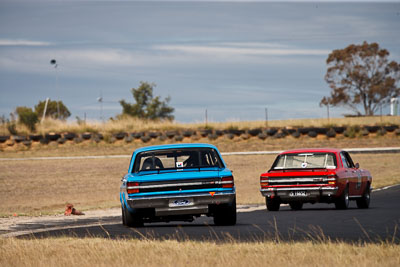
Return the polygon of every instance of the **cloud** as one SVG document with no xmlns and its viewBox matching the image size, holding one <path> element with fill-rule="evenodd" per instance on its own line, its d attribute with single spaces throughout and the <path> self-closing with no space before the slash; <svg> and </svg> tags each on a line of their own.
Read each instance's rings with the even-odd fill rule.
<svg viewBox="0 0 400 267">
<path fill-rule="evenodd" d="M 45 45 L 50 43 L 29 41 L 20 41 L 0 39 L 0 69 L 29 73 L 50 73 L 49 63 L 51 59 L 56 59 L 64 73 L 75 76 L 89 76 L 103 74 L 108 75 L 120 75 L 134 68 L 149 68 L 167 66 L 174 66 L 175 68 L 186 67 L 190 65 L 197 66 L 224 64 L 228 62 L 246 64 L 284 64 L 290 61 L 296 61 L 296 56 L 327 56 L 331 51 L 322 49 L 307 49 L 274 43 L 250 42 L 231 42 L 186 45 L 182 44 L 165 44 L 146 47 L 134 47 L 130 49 L 122 48 L 73 48 L 52 46 L 48 47 L 39 47 L 39 44 Z M 5 46 L 7 44 L 25 44 L 25 46 L 17 46 L 13 47 Z M 270 57 L 266 62 L 265 57 Z"/>
<path fill-rule="evenodd" d="M 249 43 L 227 43 L 224 45 L 212 45 L 208 46 L 200 45 L 159 45 L 154 47 L 154 49 L 163 51 L 176 52 L 195 55 L 228 56 L 228 57 L 235 56 L 325 56 L 329 54 L 330 50 L 318 49 L 309 49 L 293 48 L 286 46 L 281 46 L 277 44 Z"/>
<path fill-rule="evenodd" d="M 48 42 L 38 41 L 24 40 L 22 39 L 18 40 L 8 39 L 0 39 L 0 46 L 48 46 L 52 44 Z"/>
<path fill-rule="evenodd" d="M 83 64 L 88 63 L 93 64 L 116 65 L 120 66 L 133 65 L 134 61 L 131 54 L 127 51 L 115 49 L 90 49 L 86 50 L 62 50 L 55 52 L 62 57 L 71 62 L 79 62 Z"/>
</svg>

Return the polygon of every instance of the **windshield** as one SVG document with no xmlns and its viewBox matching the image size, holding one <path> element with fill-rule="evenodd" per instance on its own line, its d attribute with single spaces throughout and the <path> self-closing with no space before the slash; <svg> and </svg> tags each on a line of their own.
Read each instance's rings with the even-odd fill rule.
<svg viewBox="0 0 400 267">
<path fill-rule="evenodd" d="M 222 168 L 223 166 L 222 162 L 218 154 L 215 149 L 209 148 L 187 148 L 183 149 L 172 149 L 148 151 L 140 153 L 136 156 L 134 168 L 134 172 L 147 171 L 151 170 L 174 169 L 196 168 L 217 167 Z"/>
<path fill-rule="evenodd" d="M 332 153 L 297 153 L 295 154 L 289 154 L 279 155 L 275 161 L 272 169 L 302 169 L 323 168 L 332 169 L 336 168 L 336 156 Z"/>
</svg>

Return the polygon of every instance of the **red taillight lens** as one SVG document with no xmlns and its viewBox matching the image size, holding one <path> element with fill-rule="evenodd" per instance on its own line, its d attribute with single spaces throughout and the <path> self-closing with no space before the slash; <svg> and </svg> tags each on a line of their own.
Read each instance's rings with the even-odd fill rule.
<svg viewBox="0 0 400 267">
<path fill-rule="evenodd" d="M 328 184 L 332 185 L 336 185 L 337 181 L 337 177 L 338 179 L 337 175 L 329 175 L 327 176 Z"/>
<path fill-rule="evenodd" d="M 223 188 L 233 188 L 234 186 L 234 180 L 233 176 L 228 176 L 230 177 L 224 177 L 221 179 L 221 183 Z"/>
<path fill-rule="evenodd" d="M 265 188 L 268 187 L 269 183 L 268 181 L 268 177 L 264 176 L 261 176 L 260 178 L 260 182 L 261 188 Z"/>
<path fill-rule="evenodd" d="M 139 193 L 139 183 L 137 182 L 128 182 L 127 185 L 127 193 L 130 194 Z"/>
</svg>

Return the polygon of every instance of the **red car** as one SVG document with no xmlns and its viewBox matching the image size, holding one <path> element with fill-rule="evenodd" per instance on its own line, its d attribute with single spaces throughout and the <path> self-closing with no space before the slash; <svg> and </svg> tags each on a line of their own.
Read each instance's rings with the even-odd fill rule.
<svg viewBox="0 0 400 267">
<path fill-rule="evenodd" d="M 261 193 L 266 199 L 266 206 L 269 211 L 278 211 L 281 203 L 288 203 L 293 211 L 302 209 L 304 203 L 314 203 L 318 202 L 327 203 L 334 203 L 337 209 L 347 209 L 349 205 L 349 200 L 356 200 L 357 208 L 368 208 L 370 203 L 370 197 L 372 178 L 370 172 L 360 168 L 358 163 L 354 164 L 348 152 L 337 149 L 300 149 L 282 152 L 278 155 L 271 168 L 268 172 L 261 174 L 260 181 L 261 189 Z"/>
</svg>

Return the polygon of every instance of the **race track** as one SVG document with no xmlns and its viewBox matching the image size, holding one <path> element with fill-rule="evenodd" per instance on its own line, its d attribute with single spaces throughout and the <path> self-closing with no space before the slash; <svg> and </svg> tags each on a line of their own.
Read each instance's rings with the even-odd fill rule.
<svg viewBox="0 0 400 267">
<path fill-rule="evenodd" d="M 328 239 L 352 242 L 364 241 L 369 242 L 378 242 L 386 240 L 391 242 L 400 243 L 400 190 L 400 184 L 384 190 L 373 191 L 370 209 L 357 209 L 354 201 L 350 202 L 350 208 L 346 210 L 336 210 L 333 204 L 305 204 L 303 210 L 293 211 L 287 206 L 282 206 L 279 212 L 267 212 L 264 206 L 252 207 L 243 207 L 239 208 L 237 225 L 228 227 L 220 226 L 214 226 L 212 218 L 202 217 L 191 223 L 162 223 L 146 224 L 141 228 L 127 228 L 122 225 L 120 215 L 106 216 L 95 218 L 87 218 L 81 217 L 77 220 L 65 220 L 61 219 L 53 222 L 42 221 L 15 225 L 10 233 L 14 236 L 39 238 L 53 236 L 96 237 L 112 238 L 167 239 L 190 240 L 208 240 L 223 241 L 227 240 L 250 241 L 272 240 L 279 241 L 306 240 L 324 240 Z"/>
</svg>

